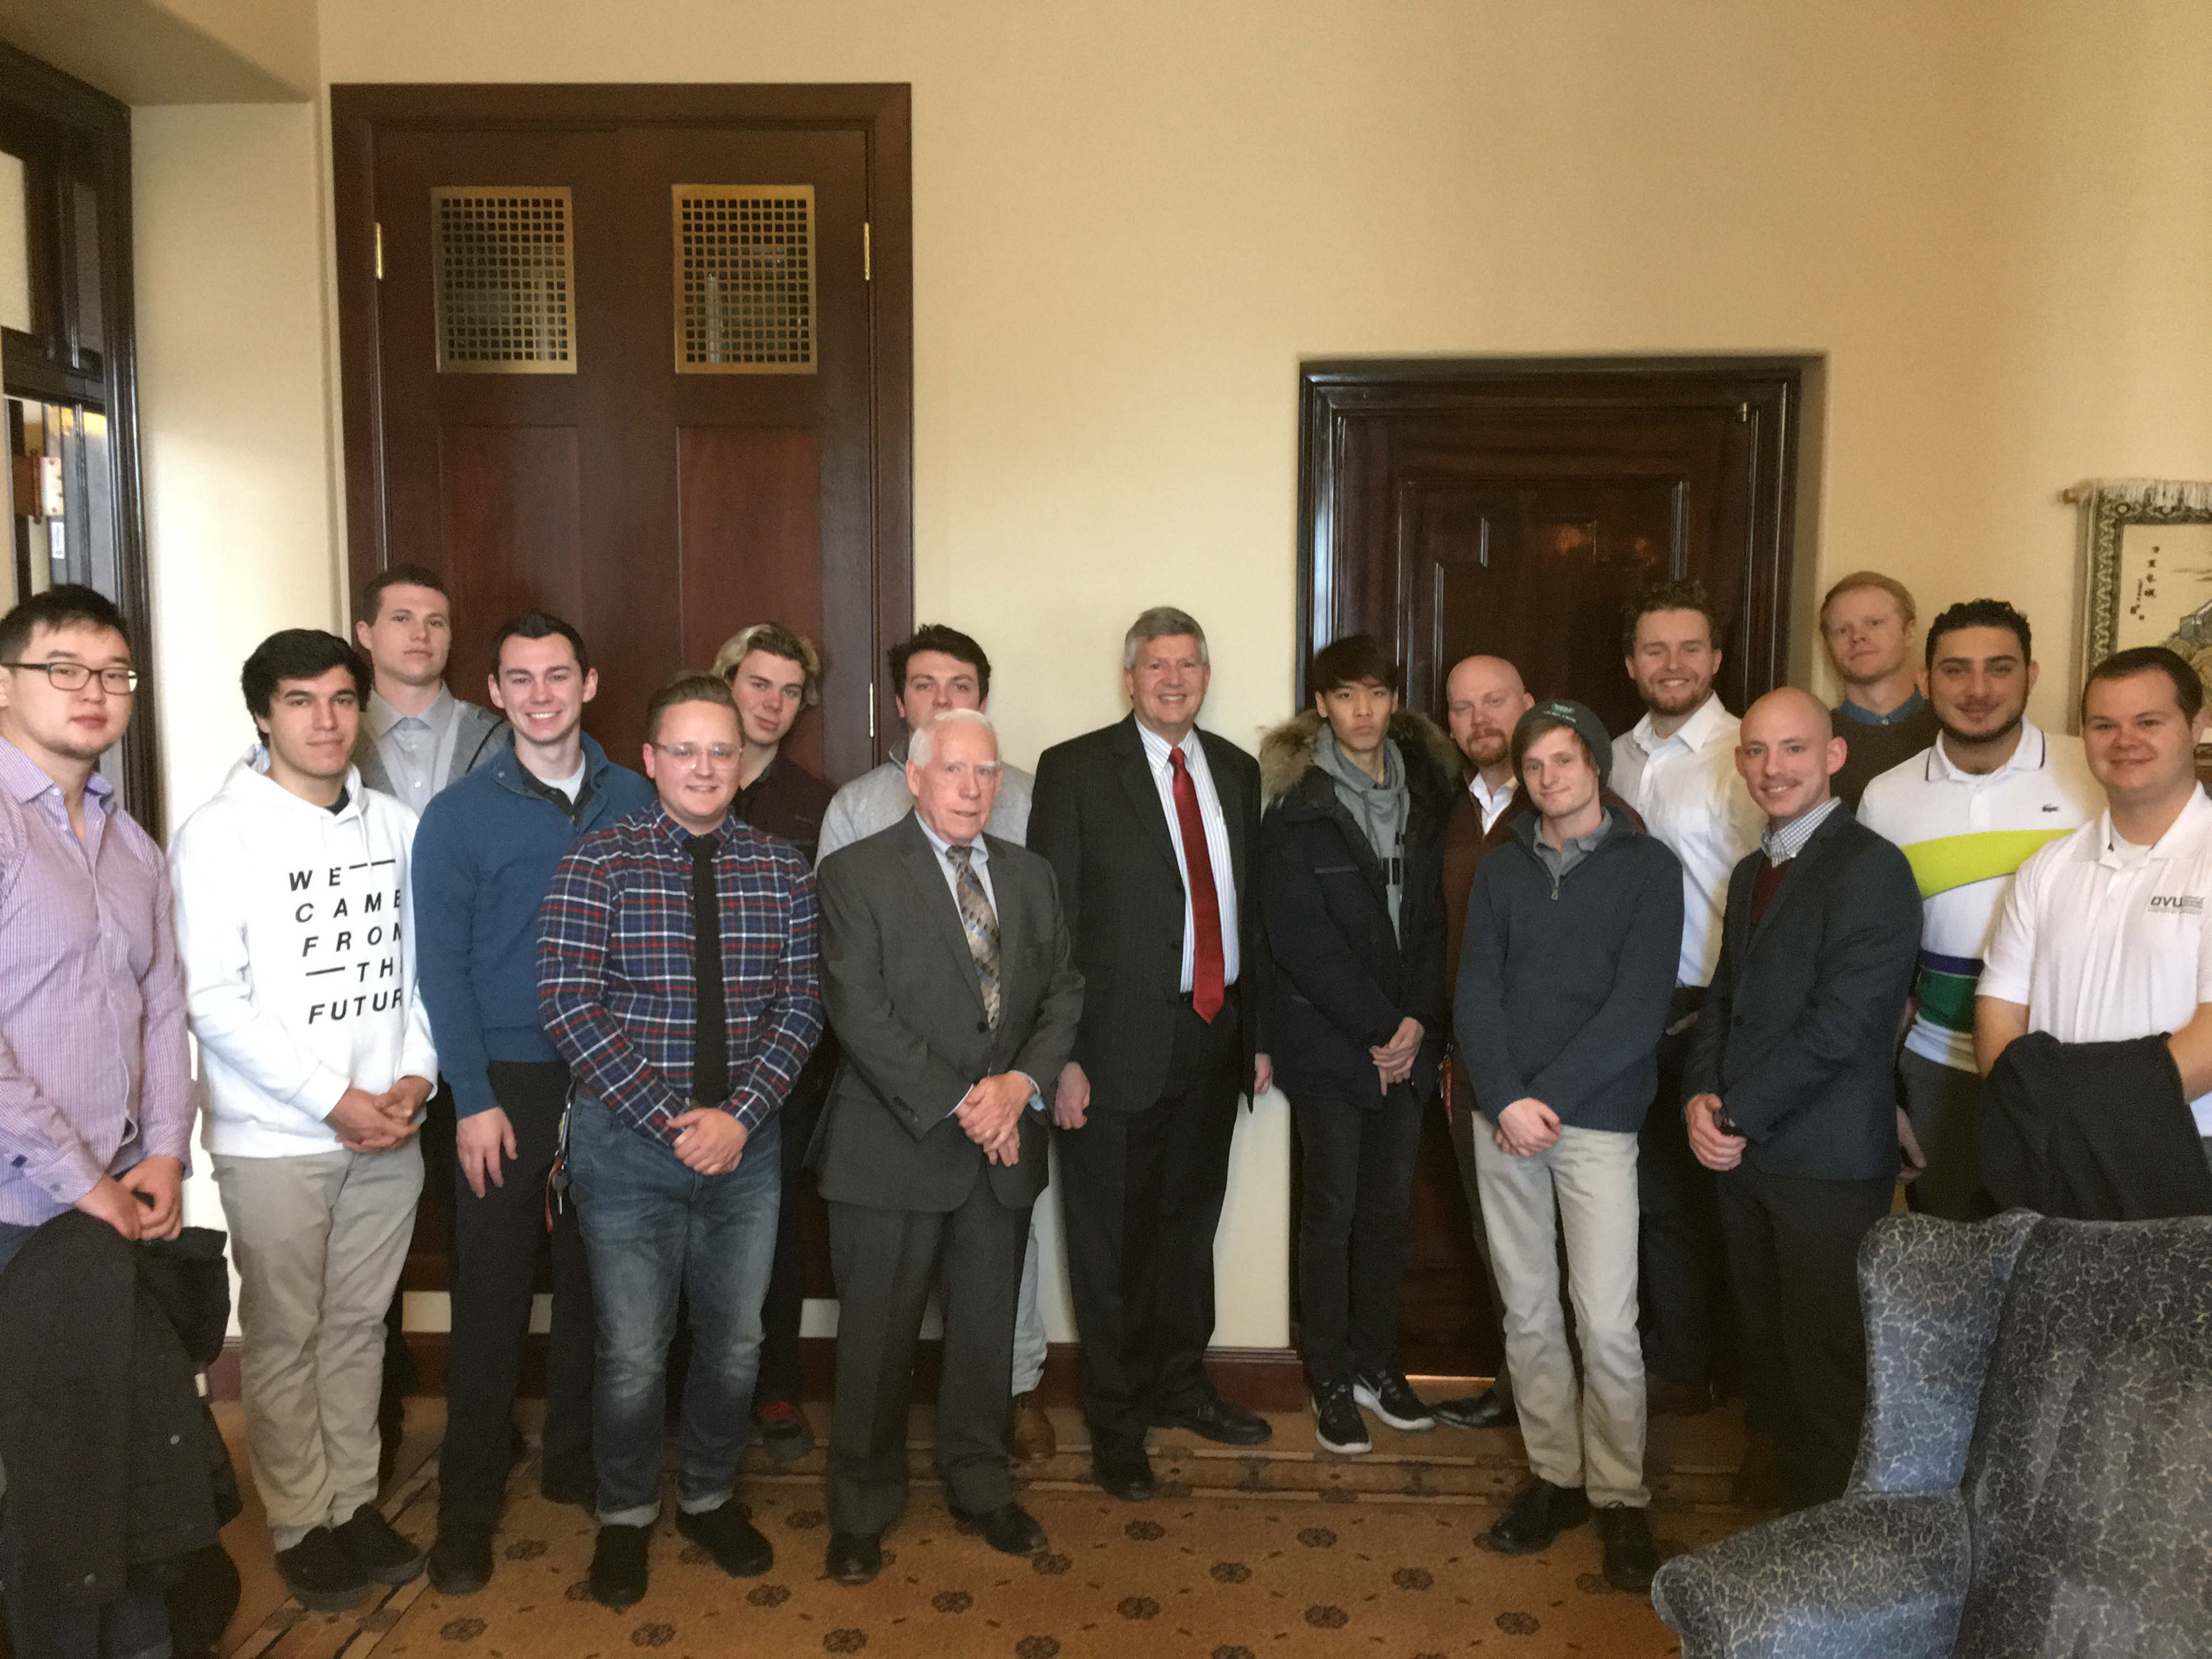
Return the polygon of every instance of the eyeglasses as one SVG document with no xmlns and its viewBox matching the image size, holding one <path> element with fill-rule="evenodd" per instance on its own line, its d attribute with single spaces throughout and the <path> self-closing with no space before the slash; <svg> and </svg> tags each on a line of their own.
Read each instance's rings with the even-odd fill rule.
<svg viewBox="0 0 2212 1659">
<path fill-rule="evenodd" d="M 0 662 L 1 668 L 36 670 L 46 673 L 54 690 L 64 691 L 82 690 L 94 672 L 88 665 L 67 661 L 31 662 L 27 661 Z M 134 693 L 141 678 L 134 669 L 108 668 L 97 671 L 104 690 L 118 696 Z"/>
<path fill-rule="evenodd" d="M 734 763 L 738 757 L 738 750 L 729 745 L 717 744 L 705 748 L 689 743 L 665 744 L 656 743 L 652 746 L 678 765 L 687 765 L 703 757 L 717 768 L 725 767 Z"/>
</svg>

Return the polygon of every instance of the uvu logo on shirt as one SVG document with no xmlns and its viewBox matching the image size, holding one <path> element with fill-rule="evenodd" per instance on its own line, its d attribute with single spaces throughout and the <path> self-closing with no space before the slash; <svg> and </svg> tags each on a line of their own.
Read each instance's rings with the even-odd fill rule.
<svg viewBox="0 0 2212 1659">
<path fill-rule="evenodd" d="M 402 999 L 400 890 L 391 880 L 396 860 L 385 858 L 345 865 L 288 871 L 289 891 L 303 896 L 293 909 L 292 920 L 298 931 L 299 958 L 311 999 L 305 1015 L 308 1026 L 395 1009 Z"/>
<path fill-rule="evenodd" d="M 2201 916 L 2205 913 L 2206 898 L 2200 895 L 2187 895 L 2154 894 L 2148 900 L 2148 908 L 2153 914 L 2169 914 L 2191 916 Z"/>
</svg>

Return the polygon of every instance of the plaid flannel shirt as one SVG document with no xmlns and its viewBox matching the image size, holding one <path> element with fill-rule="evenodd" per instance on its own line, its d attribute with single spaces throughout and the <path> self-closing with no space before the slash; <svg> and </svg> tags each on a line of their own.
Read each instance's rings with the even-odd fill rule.
<svg viewBox="0 0 2212 1659">
<path fill-rule="evenodd" d="M 538 958 L 538 1003 L 547 1035 L 581 1085 L 636 1132 L 672 1144 L 672 1118 L 689 1109 L 696 1005 L 688 834 L 658 802 L 579 841 L 559 864 L 542 908 Z M 816 896 L 812 874 L 795 848 L 751 830 L 732 814 L 719 830 L 716 861 L 732 1096 L 726 1102 L 699 1102 L 728 1109 L 750 1133 L 781 1106 L 823 1030 L 817 984 Z"/>
</svg>

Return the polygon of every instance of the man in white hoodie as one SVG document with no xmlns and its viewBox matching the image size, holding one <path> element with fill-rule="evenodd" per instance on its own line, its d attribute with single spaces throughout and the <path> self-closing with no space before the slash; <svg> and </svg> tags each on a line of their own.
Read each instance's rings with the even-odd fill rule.
<svg viewBox="0 0 2212 1659">
<path fill-rule="evenodd" d="M 403 1266 L 423 1174 L 415 1129 L 437 1070 L 429 1024 L 416 990 L 408 866 L 416 816 L 392 797 L 363 788 L 351 759 L 369 672 L 352 647 L 330 633 L 295 629 L 270 635 L 245 663 L 241 687 L 262 741 L 177 832 L 169 854 L 179 939 L 208 1098 L 206 1136 L 241 1281 L 242 1386 L 252 1472 L 268 1512 L 284 1586 L 307 1607 L 331 1611 L 360 1604 L 374 1583 L 404 1584 L 422 1571 L 422 1554 L 391 1528 L 375 1509 L 385 1315 Z"/>
</svg>

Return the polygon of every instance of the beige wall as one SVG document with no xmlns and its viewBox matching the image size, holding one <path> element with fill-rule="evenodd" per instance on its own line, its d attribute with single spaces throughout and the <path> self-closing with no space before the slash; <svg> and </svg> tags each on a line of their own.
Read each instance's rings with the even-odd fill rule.
<svg viewBox="0 0 2212 1659">
<path fill-rule="evenodd" d="M 1301 357 L 1348 355 L 1804 352 L 1826 356 L 1800 591 L 1801 622 L 1825 577 L 1873 563 L 1911 582 L 1924 611 L 1985 591 L 2014 598 L 2042 627 L 2039 718 L 2062 720 L 2074 625 L 2073 517 L 2056 492 L 2086 475 L 2212 476 L 2212 149 L 2201 142 L 2200 91 L 2212 69 L 2212 10 L 2187 0 L 1974 4 L 1449 0 L 1380 5 L 869 0 L 798 7 L 755 0 L 324 0 L 319 23 L 324 81 L 903 80 L 915 88 L 917 608 L 975 631 L 999 663 L 997 713 L 1014 759 L 1118 713 L 1114 641 L 1138 608 L 1178 602 L 1208 623 L 1218 669 L 1209 724 L 1246 743 L 1285 708 L 1293 651 L 1296 371 Z M 149 419 L 157 580 L 183 616 L 210 621 L 209 583 L 251 590 L 189 667 L 169 654 L 171 774 L 180 805 L 212 785 L 181 675 L 213 676 L 261 626 L 331 617 L 329 359 L 317 126 L 186 111 L 141 134 L 142 269 L 142 305 L 171 310 L 173 347 L 148 334 L 147 363 L 175 392 Z M 1247 1125 L 1225 1249 L 1236 1276 L 1228 1340 L 1264 1344 L 1285 1330 L 1282 1119 L 1273 1106 Z M 177 465 L 173 418 L 223 443 L 207 480 Z M 261 307 L 275 309 L 285 345 L 216 362 L 220 339 L 259 336 Z"/>
</svg>

